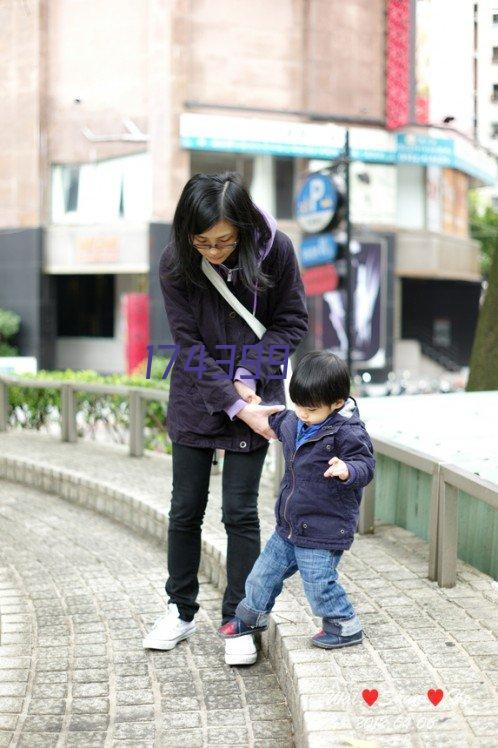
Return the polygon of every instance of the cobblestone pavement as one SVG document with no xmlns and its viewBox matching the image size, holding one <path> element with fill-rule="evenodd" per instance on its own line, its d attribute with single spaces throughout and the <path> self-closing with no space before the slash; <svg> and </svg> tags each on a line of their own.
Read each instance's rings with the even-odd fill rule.
<svg viewBox="0 0 498 748">
<path fill-rule="evenodd" d="M 260 654 L 258 664 L 250 668 L 231 668 L 223 662 L 223 643 L 216 633 L 221 600 L 219 591 L 204 581 L 200 592 L 201 610 L 197 619 L 198 633 L 169 652 L 143 651 L 142 635 L 165 607 L 165 551 L 111 520 L 47 494 L 7 481 L 0 481 L 0 746 L 168 746 L 293 746 L 292 727 L 287 705 L 268 661 Z"/>
<path fill-rule="evenodd" d="M 427 579 L 428 544 L 399 527 L 377 526 L 374 535 L 356 536 L 351 550 L 345 553 L 339 568 L 342 581 L 364 625 L 365 637 L 363 645 L 331 652 L 312 647 L 308 639 L 320 622 L 311 615 L 298 576 L 288 579 L 274 609 L 275 630 L 269 632 L 268 644 L 280 683 L 288 687 L 289 704 L 301 722 L 293 724 L 297 735 L 305 736 L 309 748 L 348 746 L 355 740 L 369 741 L 368 746 L 415 748 L 447 746 L 453 748 L 495 748 L 498 744 L 498 585 L 487 576 L 459 561 L 457 586 L 446 590 Z M 13 459 L 24 457 L 57 470 L 71 470 L 127 492 L 142 503 L 167 512 L 171 491 L 170 459 L 149 456 L 139 459 L 128 458 L 126 448 L 113 450 L 111 460 L 109 448 L 90 443 L 66 444 L 36 434 L 0 434 L 0 453 Z M 204 532 L 223 563 L 226 539 L 220 520 L 221 475 L 213 475 Z M 263 539 L 268 536 L 274 525 L 271 483 L 266 479 L 261 481 L 260 512 Z M 158 554 L 155 601 L 164 582 L 164 559 Z M 96 545 L 91 549 L 110 564 L 118 550 Z M 441 688 L 445 696 L 435 708 L 428 700 L 427 690 Z M 378 699 L 370 708 L 362 698 L 362 689 L 378 689 Z M 279 717 L 272 723 L 278 737 L 282 735 Z M 138 542 L 132 534 L 125 534 L 132 549 Z M 5 732 L 10 729 L 8 720 L 1 726 Z M 89 526 L 93 526 L 92 514 L 87 514 Z M 112 615 L 114 601 L 107 606 Z"/>
</svg>

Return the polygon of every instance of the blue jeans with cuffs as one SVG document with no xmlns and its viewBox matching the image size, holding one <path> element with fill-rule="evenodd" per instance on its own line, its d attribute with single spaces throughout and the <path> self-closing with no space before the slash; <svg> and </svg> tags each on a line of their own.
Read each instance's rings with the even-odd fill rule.
<svg viewBox="0 0 498 748">
<path fill-rule="evenodd" d="M 282 589 L 284 580 L 299 570 L 305 593 L 314 615 L 322 617 L 324 631 L 343 636 L 350 636 L 362 630 L 362 625 L 343 588 L 337 580 L 338 576 L 337 566 L 343 554 L 342 550 L 330 550 L 299 547 L 285 540 L 274 532 L 256 561 L 245 583 L 245 597 L 238 603 L 235 614 L 250 626 L 263 626 L 267 624 L 268 615 Z"/>
</svg>

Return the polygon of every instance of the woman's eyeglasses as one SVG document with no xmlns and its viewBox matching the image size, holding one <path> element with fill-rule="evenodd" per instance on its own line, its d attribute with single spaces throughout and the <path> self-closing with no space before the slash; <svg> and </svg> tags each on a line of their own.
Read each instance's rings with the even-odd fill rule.
<svg viewBox="0 0 498 748">
<path fill-rule="evenodd" d="M 217 242 L 213 245 L 206 243 L 202 244 L 198 242 L 192 242 L 192 244 L 196 249 L 200 250 L 213 249 L 222 250 L 226 249 L 233 248 L 237 245 L 237 241 L 233 242 Z"/>
</svg>

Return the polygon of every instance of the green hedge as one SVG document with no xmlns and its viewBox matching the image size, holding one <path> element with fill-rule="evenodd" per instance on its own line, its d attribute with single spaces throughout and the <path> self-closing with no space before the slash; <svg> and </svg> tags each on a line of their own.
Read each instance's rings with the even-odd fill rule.
<svg viewBox="0 0 498 748">
<path fill-rule="evenodd" d="M 4 356 L 8 357 L 13 356 L 17 356 L 18 352 L 17 348 L 11 345 L 7 340 L 17 334 L 20 328 L 21 318 L 17 313 L 0 308 L 0 356 Z"/>
<path fill-rule="evenodd" d="M 118 443 L 127 443 L 129 428 L 129 399 L 120 395 L 100 394 L 82 391 L 75 393 L 77 421 L 83 416 L 85 427 L 78 425 L 77 430 L 78 436 L 95 439 L 97 427 L 103 426 L 111 440 Z M 47 428 L 54 422 L 60 422 L 61 402 L 61 392 L 54 388 L 42 389 L 9 385 L 8 419 L 11 427 L 41 430 Z M 119 374 L 103 376 L 91 370 L 41 370 L 36 374 L 19 375 L 29 379 L 48 380 L 52 379 L 113 385 L 127 385 L 145 388 L 169 390 L 169 376 L 166 380 L 161 379 L 168 360 L 161 357 L 154 357 L 152 362 L 151 379 L 145 379 L 145 362 L 130 375 Z M 171 453 L 171 444 L 165 428 L 166 402 L 154 401 L 146 401 L 144 420 L 144 445 L 146 449 L 162 452 Z"/>
</svg>

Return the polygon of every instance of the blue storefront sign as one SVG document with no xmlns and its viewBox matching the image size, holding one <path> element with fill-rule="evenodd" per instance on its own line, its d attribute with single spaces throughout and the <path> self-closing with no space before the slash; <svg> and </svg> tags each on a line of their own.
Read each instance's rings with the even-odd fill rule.
<svg viewBox="0 0 498 748">
<path fill-rule="evenodd" d="M 434 138 L 425 136 L 402 133 L 396 133 L 396 140 L 397 162 L 426 165 L 455 166 L 454 144 L 449 138 Z"/>
<path fill-rule="evenodd" d="M 330 223 L 336 211 L 338 200 L 338 191 L 331 178 L 324 174 L 317 173 L 308 177 L 297 194 L 295 205 L 296 220 L 304 232 L 315 233 L 324 230 Z"/>
<path fill-rule="evenodd" d="M 306 236 L 301 243 L 301 260 L 303 267 L 311 267 L 332 262 L 336 259 L 338 252 L 338 248 L 337 243 L 331 233 L 325 233 Z"/>
<path fill-rule="evenodd" d="M 313 159 L 332 160 L 343 154 L 346 128 L 332 123 L 321 124 L 298 122 L 287 122 L 247 117 L 224 116 L 185 112 L 180 115 L 180 143 L 183 148 L 194 150 L 296 156 Z M 496 159 L 492 154 L 456 132 L 449 133 L 439 128 L 440 136 L 428 127 L 425 134 L 418 132 L 387 132 L 385 128 L 359 127 L 351 126 L 349 130 L 351 135 L 350 146 L 352 160 L 374 163 L 434 165 L 457 169 L 488 185 L 494 185 L 497 178 Z"/>
</svg>

